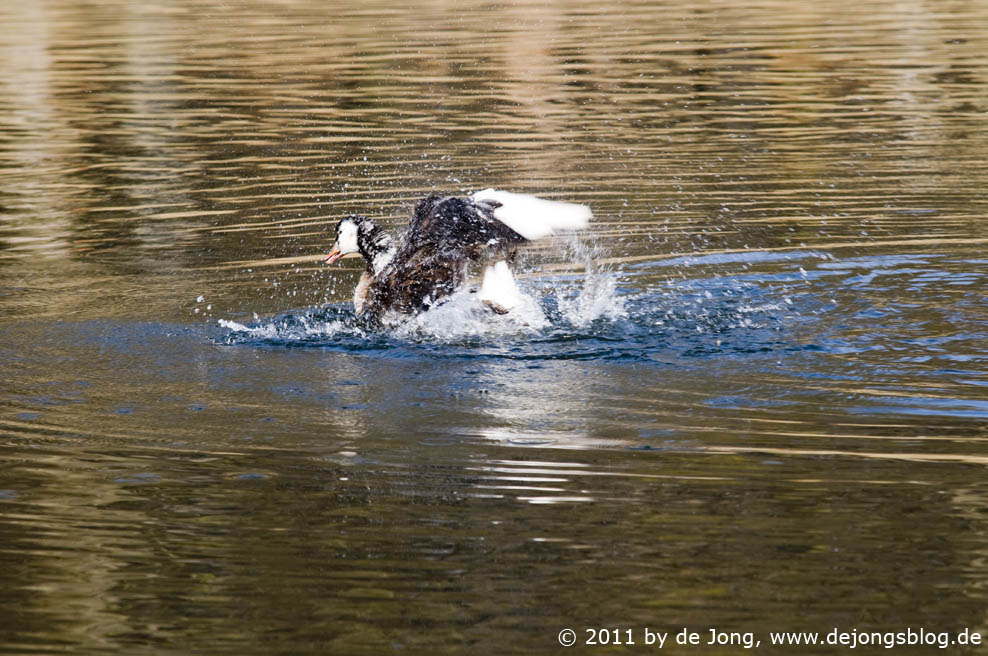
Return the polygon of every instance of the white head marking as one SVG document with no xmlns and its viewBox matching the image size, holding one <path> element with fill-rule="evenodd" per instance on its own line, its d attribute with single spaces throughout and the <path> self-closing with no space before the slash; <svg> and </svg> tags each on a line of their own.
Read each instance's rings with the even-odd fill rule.
<svg viewBox="0 0 988 656">
<path fill-rule="evenodd" d="M 359 252 L 357 237 L 358 231 L 357 225 L 351 219 L 344 219 L 339 226 L 336 242 L 336 246 L 343 255 Z"/>
</svg>

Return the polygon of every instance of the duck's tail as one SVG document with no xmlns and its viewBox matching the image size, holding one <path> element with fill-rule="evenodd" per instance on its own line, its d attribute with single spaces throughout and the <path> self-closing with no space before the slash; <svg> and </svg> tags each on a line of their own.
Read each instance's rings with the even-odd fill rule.
<svg viewBox="0 0 988 656">
<path fill-rule="evenodd" d="M 528 240 L 538 239 L 562 230 L 576 230 L 586 227 L 593 215 L 589 207 L 579 204 L 547 200 L 528 195 L 497 190 L 491 188 L 474 193 L 471 200 L 480 203 L 487 202 L 495 206 L 493 213 L 494 217 Z"/>
</svg>

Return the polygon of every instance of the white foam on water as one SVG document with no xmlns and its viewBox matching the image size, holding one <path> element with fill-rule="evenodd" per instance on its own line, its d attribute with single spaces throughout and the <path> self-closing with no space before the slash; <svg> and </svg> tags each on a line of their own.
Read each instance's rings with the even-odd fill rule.
<svg viewBox="0 0 988 656">
<path fill-rule="evenodd" d="M 444 303 L 418 315 L 395 324 L 392 330 L 396 337 L 416 339 L 431 339 L 444 342 L 476 337 L 486 338 L 539 332 L 549 326 L 549 322 L 536 299 L 520 289 L 510 312 L 499 315 L 490 309 L 477 294 L 464 290 L 453 295 Z"/>
<path fill-rule="evenodd" d="M 432 309 L 412 317 L 405 315 L 385 315 L 382 319 L 383 333 L 399 339 L 445 343 L 476 339 L 491 343 L 504 339 L 537 337 L 556 328 L 584 328 L 599 320 L 618 320 L 628 317 L 623 296 L 618 293 L 618 276 L 615 272 L 597 270 L 594 263 L 602 255 L 596 245 L 587 243 L 574 235 L 554 242 L 557 256 L 561 254 L 566 261 L 584 264 L 583 275 L 555 276 L 517 281 L 506 262 L 496 262 L 486 269 L 478 290 L 462 289 Z M 364 325 L 349 312 L 328 317 L 310 310 L 254 320 L 250 325 L 227 319 L 218 319 L 218 325 L 229 330 L 231 339 L 265 340 L 308 343 L 366 337 L 378 330 Z M 546 312 L 553 304 L 559 312 Z"/>
<path fill-rule="evenodd" d="M 771 302 L 758 305 L 741 304 L 737 309 L 737 313 L 739 316 L 747 314 L 758 313 L 768 313 L 786 309 L 784 304 Z"/>
<path fill-rule="evenodd" d="M 277 327 L 273 324 L 264 324 L 260 326 L 252 327 L 247 326 L 238 322 L 224 319 L 219 319 L 217 324 L 234 332 L 244 333 L 261 338 L 272 338 L 277 336 Z"/>
<path fill-rule="evenodd" d="M 314 321 L 302 315 L 296 317 L 299 325 L 295 326 L 286 326 L 276 321 L 262 322 L 255 326 L 248 326 L 235 321 L 223 319 L 218 320 L 219 325 L 235 333 L 259 339 L 284 340 L 305 340 L 327 338 L 331 338 L 346 332 L 355 333 L 357 328 L 342 321 Z"/>
</svg>

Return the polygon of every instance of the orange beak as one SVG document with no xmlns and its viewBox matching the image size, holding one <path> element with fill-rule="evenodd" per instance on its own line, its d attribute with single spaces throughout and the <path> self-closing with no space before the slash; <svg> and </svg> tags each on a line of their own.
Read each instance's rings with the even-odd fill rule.
<svg viewBox="0 0 988 656">
<path fill-rule="evenodd" d="M 325 258 L 324 261 L 328 264 L 332 264 L 342 258 L 342 254 L 339 248 L 334 246 L 334 247 L 330 252 Z"/>
</svg>

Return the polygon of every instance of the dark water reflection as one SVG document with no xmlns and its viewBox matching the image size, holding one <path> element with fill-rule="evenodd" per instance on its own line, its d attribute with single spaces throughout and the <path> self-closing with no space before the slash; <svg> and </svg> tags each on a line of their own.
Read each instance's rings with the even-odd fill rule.
<svg viewBox="0 0 988 656">
<path fill-rule="evenodd" d="M 0 175 L 0 651 L 7 653 L 464 653 L 536 653 L 556 650 L 559 629 L 591 627 L 754 631 L 770 653 L 769 630 L 979 631 L 985 636 L 988 430 L 985 224 L 987 7 L 982 3 L 622 3 L 343 5 L 309 2 L 54 3 L 0 6 Z M 373 332 L 355 322 L 347 302 L 358 269 L 322 267 L 328 229 L 343 212 L 366 211 L 397 229 L 415 200 L 431 190 L 461 192 L 491 185 L 589 203 L 598 217 L 591 233 L 526 253 L 524 282 L 545 323 L 487 322 L 464 310 L 403 331 Z"/>
</svg>

